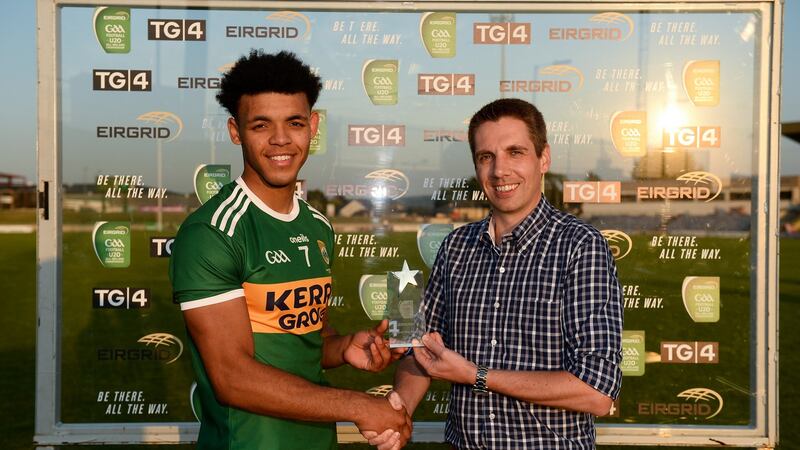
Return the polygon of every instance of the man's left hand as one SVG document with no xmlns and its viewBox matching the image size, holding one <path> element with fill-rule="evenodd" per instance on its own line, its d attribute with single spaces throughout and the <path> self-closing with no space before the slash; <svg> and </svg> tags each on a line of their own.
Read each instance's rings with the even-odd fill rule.
<svg viewBox="0 0 800 450">
<path fill-rule="evenodd" d="M 374 328 L 357 332 L 351 336 L 350 342 L 344 351 L 343 358 L 345 362 L 356 368 L 372 372 L 379 372 L 386 368 L 389 364 L 400 358 L 405 352 L 406 348 L 398 348 L 390 350 L 388 346 L 388 340 L 383 339 L 383 335 L 388 328 L 388 320 L 384 319 Z"/>
<path fill-rule="evenodd" d="M 458 353 L 445 347 L 441 336 L 437 331 L 423 335 L 422 340 L 424 347 L 416 347 L 414 350 L 414 356 L 416 360 L 432 378 L 439 379 L 455 383 L 472 385 L 474 383 L 477 372 L 476 366 Z"/>
</svg>

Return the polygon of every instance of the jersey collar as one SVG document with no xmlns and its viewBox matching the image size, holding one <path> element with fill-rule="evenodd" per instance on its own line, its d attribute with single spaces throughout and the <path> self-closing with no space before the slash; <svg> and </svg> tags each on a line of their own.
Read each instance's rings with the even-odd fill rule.
<svg viewBox="0 0 800 450">
<path fill-rule="evenodd" d="M 285 222 L 291 222 L 299 215 L 299 203 L 297 197 L 293 195 L 293 202 L 291 211 L 285 214 L 276 211 L 272 209 L 267 205 L 251 191 L 242 178 L 238 177 L 235 181 L 242 189 L 251 201 L 256 206 L 265 213 L 278 220 Z"/>
</svg>

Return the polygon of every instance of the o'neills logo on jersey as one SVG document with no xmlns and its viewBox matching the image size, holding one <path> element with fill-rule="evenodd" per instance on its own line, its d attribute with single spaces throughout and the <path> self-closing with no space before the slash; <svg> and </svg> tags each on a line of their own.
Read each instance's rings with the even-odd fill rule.
<svg viewBox="0 0 800 450">
<path fill-rule="evenodd" d="M 303 334 L 315 331 L 321 330 L 328 302 L 331 296 L 331 277 L 321 277 L 313 279 L 301 280 L 283 283 L 267 284 L 243 283 L 244 290 L 253 332 L 260 333 L 280 333 Z"/>
<path fill-rule="evenodd" d="M 418 95 L 475 95 L 475 74 L 451 74 L 418 74 Z"/>
<path fill-rule="evenodd" d="M 169 142 L 177 139 L 181 132 L 183 127 L 183 123 L 180 117 L 170 112 L 158 111 L 151 111 L 138 116 L 136 120 L 143 122 L 149 126 L 102 125 L 96 126 L 96 137 L 101 138 L 124 139 L 164 139 L 164 142 Z"/>
<path fill-rule="evenodd" d="M 295 244 L 302 243 L 306 243 L 310 242 L 309 238 L 304 234 L 300 234 L 296 236 L 293 236 L 289 238 L 289 242 Z"/>
<path fill-rule="evenodd" d="M 592 40 L 623 41 L 629 38 L 634 30 L 634 24 L 631 18 L 624 14 L 613 12 L 606 12 L 592 16 L 589 20 L 591 26 L 581 27 L 549 28 L 548 37 L 551 40 Z"/>
<path fill-rule="evenodd" d="M 499 83 L 499 89 L 501 93 L 510 92 L 566 93 L 572 93 L 582 89 L 584 82 L 584 75 L 578 68 L 568 65 L 552 65 L 539 69 L 538 78 L 533 80 L 501 80 Z"/>
<path fill-rule="evenodd" d="M 241 26 L 231 25 L 225 26 L 225 37 L 230 38 L 249 38 L 272 39 L 307 39 L 311 32 L 311 23 L 307 16 L 301 13 L 293 11 L 277 11 L 266 16 L 267 25 L 245 26 Z"/>
<path fill-rule="evenodd" d="M 396 200 L 404 196 L 407 192 L 410 184 L 408 178 L 403 172 L 393 169 L 378 169 L 364 176 L 365 180 L 365 184 L 345 184 L 327 185 L 325 190 L 326 196 L 330 197 L 341 196 L 348 198 L 368 198 L 374 200 L 380 200 L 387 199 Z"/>
<path fill-rule="evenodd" d="M 675 402 L 666 403 L 646 402 L 640 402 L 637 406 L 637 411 L 639 415 L 681 416 L 683 418 L 702 418 L 707 420 L 716 416 L 722 411 L 724 402 L 722 396 L 712 389 L 698 387 L 685 390 L 676 395 L 679 400 Z"/>
<path fill-rule="evenodd" d="M 684 185 L 672 186 L 641 186 L 637 188 L 637 199 L 642 200 L 661 200 L 665 199 L 676 200 L 703 200 L 707 202 L 714 200 L 721 193 L 722 187 L 722 182 L 717 176 L 709 172 L 699 171 L 684 173 L 675 179 Z"/>
<path fill-rule="evenodd" d="M 620 260 L 629 254 L 632 248 L 632 239 L 624 232 L 619 230 L 609 229 L 607 230 L 602 230 L 601 232 L 604 238 L 607 240 L 610 251 L 615 260 Z"/>
<path fill-rule="evenodd" d="M 473 23 L 473 44 L 527 45 L 531 43 L 531 23 L 496 22 L 491 22 L 487 23 Z"/>
</svg>

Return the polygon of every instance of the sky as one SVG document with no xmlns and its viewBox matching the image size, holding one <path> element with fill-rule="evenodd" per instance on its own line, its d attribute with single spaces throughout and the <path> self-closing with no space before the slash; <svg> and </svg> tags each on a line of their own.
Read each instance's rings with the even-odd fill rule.
<svg viewBox="0 0 800 450">
<path fill-rule="evenodd" d="M 0 132 L 3 137 L 0 147 L 0 173 L 11 173 L 25 176 L 30 184 L 36 181 L 36 157 L 35 144 L 36 122 L 36 60 L 35 1 L 21 1 L 1 0 L 4 13 L 0 18 L 0 59 L 5 62 L 0 70 L 0 84 L 3 88 L 1 97 L 4 108 L 0 109 Z M 783 74 L 781 122 L 800 122 L 800 86 L 793 81 L 800 79 L 800 27 L 785 26 L 783 40 Z M 800 144 L 782 137 L 781 142 L 781 173 L 787 175 L 800 173 Z M 784 24 L 800 23 L 800 0 L 787 0 L 785 5 Z"/>
</svg>

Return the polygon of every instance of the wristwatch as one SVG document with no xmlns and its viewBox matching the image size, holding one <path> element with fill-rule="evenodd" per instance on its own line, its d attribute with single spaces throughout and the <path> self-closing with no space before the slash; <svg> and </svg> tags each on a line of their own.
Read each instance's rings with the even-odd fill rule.
<svg viewBox="0 0 800 450">
<path fill-rule="evenodd" d="M 488 373 L 488 369 L 485 365 L 477 364 L 477 371 L 475 383 L 473 385 L 472 390 L 473 394 L 480 396 L 488 395 L 487 380 Z"/>
</svg>

